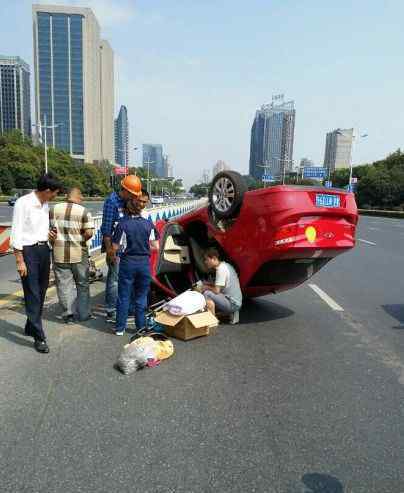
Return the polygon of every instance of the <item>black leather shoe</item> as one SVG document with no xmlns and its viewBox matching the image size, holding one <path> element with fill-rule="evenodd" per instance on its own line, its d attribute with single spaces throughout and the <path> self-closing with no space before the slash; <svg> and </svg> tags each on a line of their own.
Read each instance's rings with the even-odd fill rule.
<svg viewBox="0 0 404 493">
<path fill-rule="evenodd" d="M 43 353 L 49 353 L 49 348 L 46 342 L 46 341 L 39 340 L 35 340 L 34 345 L 35 348 L 38 352 Z"/>
</svg>

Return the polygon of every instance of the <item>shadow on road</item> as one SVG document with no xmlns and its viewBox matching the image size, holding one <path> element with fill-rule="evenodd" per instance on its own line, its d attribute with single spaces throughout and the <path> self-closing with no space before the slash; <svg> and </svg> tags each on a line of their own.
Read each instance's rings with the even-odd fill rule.
<svg viewBox="0 0 404 493">
<path fill-rule="evenodd" d="M 330 475 L 317 473 L 308 473 L 302 476 L 302 480 L 303 484 L 308 488 L 307 493 L 343 493 L 344 488 L 340 481 L 336 478 Z"/>
<path fill-rule="evenodd" d="M 3 319 L 1 322 L 1 326 L 0 337 L 1 337 L 17 345 L 29 347 L 33 347 L 33 341 L 32 337 L 24 336 L 24 327 L 18 326 L 11 323 Z"/>
<path fill-rule="evenodd" d="M 382 305 L 382 307 L 388 315 L 389 315 L 397 320 L 401 325 L 397 326 L 393 326 L 392 328 L 398 330 L 404 329 L 404 304 L 393 304 L 391 305 Z"/>
<path fill-rule="evenodd" d="M 266 300 L 250 299 L 244 302 L 240 316 L 240 323 L 244 324 L 248 324 L 271 321 L 288 317 L 294 314 L 294 311 L 281 305 Z"/>
</svg>

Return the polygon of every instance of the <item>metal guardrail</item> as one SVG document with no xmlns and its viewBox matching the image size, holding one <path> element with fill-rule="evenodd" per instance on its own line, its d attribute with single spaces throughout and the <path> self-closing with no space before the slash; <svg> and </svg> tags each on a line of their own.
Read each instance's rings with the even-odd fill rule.
<svg viewBox="0 0 404 493">
<path fill-rule="evenodd" d="M 150 208 L 145 210 L 144 213 L 145 217 L 155 223 L 160 220 L 169 220 L 182 215 L 204 205 L 206 202 L 205 198 L 199 200 L 195 200 L 183 202 L 176 204 Z M 95 231 L 94 235 L 90 241 L 89 251 L 92 255 L 101 249 L 102 239 L 101 230 L 100 230 L 102 222 L 102 215 L 94 217 Z"/>
<path fill-rule="evenodd" d="M 169 205 L 153 207 L 145 210 L 145 216 L 154 223 L 159 220 L 169 220 L 173 218 L 178 217 L 192 210 L 202 206 L 206 203 L 206 199 L 200 199 L 198 200 L 191 200 Z M 94 236 L 89 241 L 89 251 L 92 255 L 101 249 L 102 237 L 101 233 L 102 215 L 94 216 L 95 230 Z M 0 224 L 0 255 L 10 253 L 10 247 L 9 243 L 11 228 L 11 222 Z"/>
</svg>

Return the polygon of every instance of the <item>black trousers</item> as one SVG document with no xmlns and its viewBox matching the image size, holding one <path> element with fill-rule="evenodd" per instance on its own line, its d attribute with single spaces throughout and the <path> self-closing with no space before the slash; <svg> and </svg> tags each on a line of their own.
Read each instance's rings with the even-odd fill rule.
<svg viewBox="0 0 404 493">
<path fill-rule="evenodd" d="M 27 319 L 25 327 L 25 334 L 39 340 L 46 341 L 46 336 L 43 329 L 42 320 L 42 313 L 47 289 L 49 284 L 50 262 L 50 251 L 48 245 L 36 245 L 32 246 L 23 246 L 23 256 L 27 267 L 28 275 L 22 279 Z"/>
</svg>

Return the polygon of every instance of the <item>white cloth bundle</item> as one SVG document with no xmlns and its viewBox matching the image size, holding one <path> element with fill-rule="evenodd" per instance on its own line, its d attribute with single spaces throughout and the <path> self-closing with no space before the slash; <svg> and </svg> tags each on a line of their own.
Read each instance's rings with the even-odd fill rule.
<svg viewBox="0 0 404 493">
<path fill-rule="evenodd" d="M 168 311 L 171 315 L 190 315 L 199 311 L 203 311 L 206 306 L 206 301 L 204 296 L 200 293 L 196 291 L 187 290 L 171 300 L 165 305 L 164 310 Z"/>
</svg>

